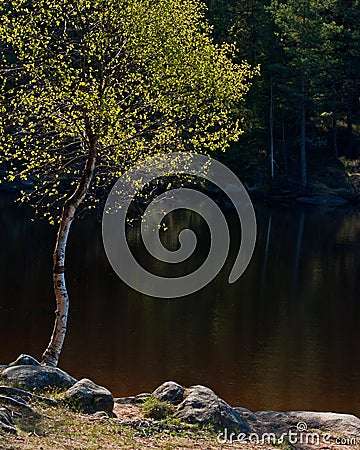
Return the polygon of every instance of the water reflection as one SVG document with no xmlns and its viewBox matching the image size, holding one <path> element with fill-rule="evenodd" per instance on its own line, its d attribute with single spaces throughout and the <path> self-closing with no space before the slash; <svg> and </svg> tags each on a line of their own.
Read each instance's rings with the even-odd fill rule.
<svg viewBox="0 0 360 450">
<path fill-rule="evenodd" d="M 309 409 L 342 411 L 360 414 L 360 364 L 357 353 L 360 342 L 360 310 L 358 296 L 360 285 L 360 215 L 358 211 L 338 210 L 265 208 L 258 205 L 256 209 L 259 233 L 255 254 L 244 276 L 234 285 L 227 285 L 227 279 L 237 252 L 239 226 L 234 216 L 230 218 L 234 247 L 226 265 L 214 282 L 201 291 L 183 299 L 159 300 L 140 295 L 125 286 L 112 271 L 103 252 L 100 223 L 92 216 L 76 223 L 69 239 L 67 281 L 71 300 L 69 330 L 60 365 L 77 377 L 87 376 L 107 386 L 117 395 L 126 395 L 151 390 L 164 380 L 173 379 L 186 385 L 201 383 L 209 385 L 227 400 L 254 409 Z M 52 249 L 56 231 L 42 221 L 30 222 L 31 213 L 25 208 L 10 206 L 7 199 L 1 198 L 0 275 L 1 290 L 0 315 L 1 362 L 11 361 L 21 352 L 27 352 L 39 357 L 47 344 L 52 329 L 54 303 L 51 284 Z M 177 217 L 176 226 L 180 229 L 189 221 L 205 240 L 208 232 L 199 218 L 187 214 Z M 198 249 L 194 265 L 201 263 L 207 248 L 206 244 Z M 136 231 L 131 231 L 131 238 L 141 258 Z M 164 238 L 170 247 L 175 244 L 172 235 Z"/>
</svg>

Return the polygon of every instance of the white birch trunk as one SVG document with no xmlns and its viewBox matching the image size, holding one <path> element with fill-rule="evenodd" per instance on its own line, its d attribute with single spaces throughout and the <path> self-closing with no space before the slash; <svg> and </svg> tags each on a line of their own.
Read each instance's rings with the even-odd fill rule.
<svg viewBox="0 0 360 450">
<path fill-rule="evenodd" d="M 51 338 L 47 348 L 42 356 L 42 365 L 57 367 L 67 329 L 67 323 L 69 307 L 69 298 L 65 281 L 65 257 L 67 241 L 71 225 L 77 209 L 86 196 L 92 179 L 96 160 L 95 141 L 93 141 L 81 179 L 74 193 L 65 203 L 62 212 L 53 258 L 53 282 L 57 308 L 55 312 L 55 322 Z"/>
</svg>

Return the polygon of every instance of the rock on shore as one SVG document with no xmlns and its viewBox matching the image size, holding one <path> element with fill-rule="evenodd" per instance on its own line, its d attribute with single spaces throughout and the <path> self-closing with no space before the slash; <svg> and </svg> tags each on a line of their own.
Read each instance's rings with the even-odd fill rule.
<svg viewBox="0 0 360 450">
<path fill-rule="evenodd" d="M 39 391 L 48 388 L 68 388 L 75 384 L 77 380 L 72 377 L 60 369 L 52 367 L 29 365 L 18 365 L 16 366 L 9 367 L 2 371 L 1 375 L 1 379 L 11 385 L 15 384 L 24 389 Z"/>
</svg>

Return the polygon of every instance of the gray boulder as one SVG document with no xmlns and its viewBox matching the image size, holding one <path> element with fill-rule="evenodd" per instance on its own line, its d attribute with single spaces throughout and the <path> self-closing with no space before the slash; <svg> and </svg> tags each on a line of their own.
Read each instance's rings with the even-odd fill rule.
<svg viewBox="0 0 360 450">
<path fill-rule="evenodd" d="M 10 411 L 6 408 L 0 408 L 0 428 L 4 431 L 12 434 L 16 434 L 16 429 L 14 424 L 12 418 Z"/>
<path fill-rule="evenodd" d="M 101 419 L 107 419 L 109 418 L 109 414 L 104 411 L 98 411 L 93 414 L 94 418 Z"/>
<path fill-rule="evenodd" d="M 152 394 L 153 397 L 161 401 L 165 401 L 170 403 L 176 405 L 182 402 L 184 396 L 185 388 L 178 384 L 172 381 L 168 381 L 159 386 Z"/>
<path fill-rule="evenodd" d="M 264 425 L 264 424 L 260 417 L 257 416 L 257 414 L 251 411 L 246 408 L 240 407 L 234 407 L 233 410 L 240 415 L 241 418 L 250 426 L 251 430 L 251 432 L 259 434 L 259 435 L 264 433 L 268 430 L 267 429 Z"/>
<path fill-rule="evenodd" d="M 35 366 L 39 366 L 41 365 L 36 359 L 29 355 L 25 354 L 21 354 L 15 361 L 10 363 L 9 366 L 29 365 Z"/>
<path fill-rule="evenodd" d="M 7 368 L 10 366 L 8 365 L 0 365 L 0 374 Z"/>
<path fill-rule="evenodd" d="M 48 388 L 68 388 L 75 384 L 77 380 L 72 377 L 60 369 L 54 367 L 27 365 L 20 365 L 7 368 L 1 373 L 0 378 L 11 385 L 15 385 L 18 387 L 29 390 L 42 390 Z"/>
<path fill-rule="evenodd" d="M 137 402 L 136 397 L 134 396 L 128 396 L 130 397 L 126 397 L 114 398 L 114 403 L 122 405 L 133 405 L 141 402 Z"/>
<path fill-rule="evenodd" d="M 137 404 L 141 404 L 145 402 L 146 400 L 152 396 L 150 393 L 140 393 L 134 397 L 136 405 Z"/>
<path fill-rule="evenodd" d="M 92 414 L 99 411 L 103 411 L 111 415 L 113 410 L 114 404 L 113 397 L 109 390 L 101 386 L 96 385 L 95 383 L 88 379 L 82 379 L 76 383 L 69 389 L 65 392 L 64 397 L 67 402 L 71 404 L 79 410 L 87 414 Z"/>
<path fill-rule="evenodd" d="M 148 393 L 141 393 L 135 396 L 116 398 L 114 398 L 114 403 L 124 405 L 130 405 L 143 404 L 148 398 L 152 397 L 152 394 Z"/>
<path fill-rule="evenodd" d="M 184 399 L 178 406 L 175 416 L 184 421 L 190 423 L 202 425 L 213 424 L 216 429 L 226 429 L 244 433 L 248 433 L 252 431 L 247 423 L 236 410 L 228 405 L 225 401 L 220 398 L 210 389 L 204 386 L 198 385 L 192 387 L 185 391 Z"/>
<path fill-rule="evenodd" d="M 289 412 L 263 411 L 255 413 L 256 417 L 260 419 L 266 429 L 273 432 L 278 435 L 286 433 L 291 429 L 296 430 L 300 424 L 307 430 L 319 430 L 337 435 L 341 435 L 355 437 L 360 437 L 360 419 L 355 416 L 348 414 L 343 414 L 328 412 L 295 411 Z"/>
</svg>

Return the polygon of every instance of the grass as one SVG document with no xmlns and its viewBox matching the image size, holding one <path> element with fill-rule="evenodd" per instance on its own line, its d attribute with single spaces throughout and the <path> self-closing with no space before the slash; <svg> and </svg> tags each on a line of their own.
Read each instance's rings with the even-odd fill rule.
<svg viewBox="0 0 360 450">
<path fill-rule="evenodd" d="M 158 420 L 164 419 L 173 414 L 174 410 L 173 406 L 167 402 L 159 400 L 153 397 L 149 397 L 143 402 L 142 407 L 144 417 L 153 419 Z"/>
<path fill-rule="evenodd" d="M 126 450 L 147 448 L 156 449 L 205 449 L 209 450 L 229 448 L 265 449 L 265 447 L 248 445 L 244 446 L 233 444 L 226 445 L 217 443 L 216 434 L 210 427 L 204 428 L 183 423 L 170 414 L 158 421 L 148 419 L 145 427 L 132 427 L 119 424 L 118 419 L 108 418 L 96 418 L 90 415 L 80 414 L 63 405 L 55 407 L 48 406 L 40 402 L 32 402 L 33 413 L 21 410 L 16 411 L 22 415 L 15 414 L 14 421 L 18 431 L 18 435 L 10 435 L 0 431 L 0 450 L 88 450 L 103 449 L 112 450 L 121 448 Z M 169 411 L 169 405 L 146 401 L 144 410 L 149 410 L 152 414 L 159 409 L 163 412 Z"/>
</svg>

